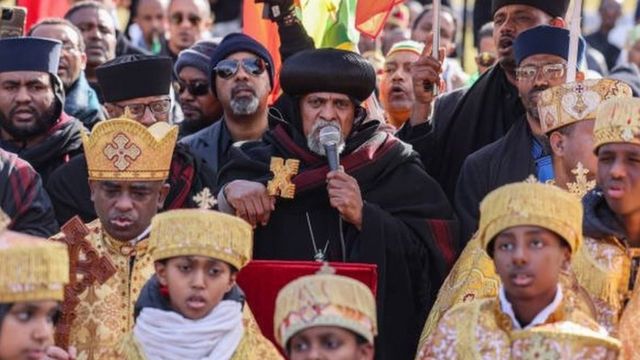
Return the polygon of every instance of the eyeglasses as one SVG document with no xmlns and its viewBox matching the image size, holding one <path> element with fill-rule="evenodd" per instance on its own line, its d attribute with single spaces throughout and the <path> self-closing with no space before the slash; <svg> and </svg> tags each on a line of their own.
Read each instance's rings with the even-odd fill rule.
<svg viewBox="0 0 640 360">
<path fill-rule="evenodd" d="M 260 58 L 246 58 L 241 60 L 229 59 L 223 60 L 218 63 L 213 69 L 215 71 L 216 75 L 223 79 L 228 79 L 235 75 L 238 71 L 240 63 L 244 71 L 254 76 L 258 76 L 263 73 L 266 69 L 268 65 L 265 61 Z"/>
<path fill-rule="evenodd" d="M 185 19 L 193 26 L 198 26 L 202 20 L 202 18 L 197 15 L 193 14 L 187 14 L 186 17 L 183 13 L 177 12 L 179 13 L 173 13 L 170 17 L 170 21 L 175 25 L 180 25 Z"/>
<path fill-rule="evenodd" d="M 147 104 L 130 104 L 122 106 L 121 105 L 113 104 L 113 105 L 121 110 L 124 114 L 128 114 L 130 116 L 135 120 L 139 120 L 143 117 L 147 107 L 148 107 L 154 116 L 160 116 L 167 115 L 171 108 L 171 99 L 164 99 L 162 100 L 154 101 Z"/>
<path fill-rule="evenodd" d="M 209 84 L 205 82 L 196 82 L 190 83 L 178 82 L 178 93 L 181 94 L 186 90 L 193 96 L 203 96 L 209 94 Z"/>
<path fill-rule="evenodd" d="M 522 66 L 516 69 L 516 76 L 518 80 L 523 81 L 531 81 L 535 79 L 538 75 L 540 70 L 542 71 L 542 75 L 545 80 L 559 80 L 564 76 L 566 71 L 567 65 L 563 64 L 547 64 L 539 67 L 534 65 L 528 65 Z"/>
</svg>

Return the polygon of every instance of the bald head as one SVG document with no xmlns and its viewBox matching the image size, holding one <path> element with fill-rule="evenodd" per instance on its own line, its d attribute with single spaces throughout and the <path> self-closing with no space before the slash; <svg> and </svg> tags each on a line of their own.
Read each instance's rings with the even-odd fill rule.
<svg viewBox="0 0 640 360">
<path fill-rule="evenodd" d="M 181 51 L 191 46 L 199 40 L 203 39 L 207 31 L 209 30 L 212 23 L 210 7 L 207 0 L 172 0 L 169 5 L 168 15 L 169 25 L 169 48 L 173 54 L 177 54 Z"/>
</svg>

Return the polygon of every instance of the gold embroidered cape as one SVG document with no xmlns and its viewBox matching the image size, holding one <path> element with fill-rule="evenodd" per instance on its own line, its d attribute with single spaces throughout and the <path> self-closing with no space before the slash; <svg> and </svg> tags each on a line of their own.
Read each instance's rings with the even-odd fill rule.
<svg viewBox="0 0 640 360">
<path fill-rule="evenodd" d="M 545 323 L 525 330 L 516 330 L 512 328 L 511 318 L 502 312 L 497 297 L 458 304 L 443 316 L 418 353 L 417 360 L 435 359 L 462 359 L 466 360 L 481 359 L 586 359 L 613 359 L 617 357 L 620 345 L 618 341 L 606 335 L 604 329 L 588 316 L 576 308 L 574 299 L 567 295 L 555 312 L 551 314 Z"/>
<path fill-rule="evenodd" d="M 243 321 L 245 332 L 241 341 L 231 359 L 232 360 L 279 360 L 284 359 L 273 344 L 266 338 L 262 334 L 258 325 L 248 305 L 249 304 L 245 304 L 243 312 Z M 135 360 L 146 360 L 143 350 L 133 335 L 133 332 L 129 332 L 120 342 L 115 351 L 114 359 Z"/>
<path fill-rule="evenodd" d="M 115 240 L 103 231 L 100 220 L 96 220 L 87 225 L 90 231 L 86 238 L 97 251 L 110 258 L 118 271 L 102 285 L 94 284 L 80 295 L 80 302 L 75 310 L 77 317 L 71 326 L 70 339 L 70 344 L 78 350 L 78 359 L 96 360 L 109 358 L 109 354 L 122 336 L 130 331 L 133 327 L 134 321 L 133 316 L 135 304 L 142 288 L 147 281 L 155 272 L 153 262 L 147 249 L 148 243 L 146 239 L 139 242 L 133 247 L 126 243 Z M 65 235 L 59 234 L 52 238 L 57 241 Z"/>
<path fill-rule="evenodd" d="M 424 344 L 428 336 L 432 333 L 439 321 L 446 311 L 458 304 L 472 301 L 478 299 L 492 298 L 497 296 L 501 278 L 496 274 L 493 261 L 483 249 L 478 238 L 474 237 L 468 243 L 441 287 L 436 300 L 430 312 L 420 337 L 419 348 Z M 593 314 L 594 319 L 596 313 L 590 297 L 583 288 L 579 287 L 572 274 L 564 273 L 559 277 L 565 293 L 569 292 L 573 294 L 579 308 L 586 314 Z"/>
<path fill-rule="evenodd" d="M 623 359 L 640 359 L 640 345 L 638 341 L 640 334 L 640 284 L 637 277 L 632 280 L 632 258 L 640 256 L 640 248 L 629 248 L 621 241 L 613 237 L 600 239 L 586 238 L 584 245 L 577 253 L 572 266 L 578 280 L 590 294 L 593 302 L 596 306 L 597 320 L 623 342 Z M 629 285 L 633 285 L 632 290 Z"/>
</svg>

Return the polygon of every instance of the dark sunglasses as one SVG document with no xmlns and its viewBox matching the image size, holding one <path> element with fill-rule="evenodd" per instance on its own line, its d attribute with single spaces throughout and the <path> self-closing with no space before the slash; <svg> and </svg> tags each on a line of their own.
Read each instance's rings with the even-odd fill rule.
<svg viewBox="0 0 640 360">
<path fill-rule="evenodd" d="M 175 13 L 171 14 L 170 19 L 173 24 L 178 25 L 179 25 L 184 21 L 185 17 L 186 16 L 182 14 L 184 13 Z M 186 18 L 192 26 L 198 26 L 202 20 L 201 17 L 198 16 L 194 14 L 187 14 Z"/>
<path fill-rule="evenodd" d="M 216 75 L 223 79 L 228 79 L 235 75 L 238 71 L 240 64 L 242 64 L 244 71 L 254 76 L 258 76 L 263 73 L 266 69 L 268 65 L 265 61 L 260 58 L 246 58 L 241 60 L 229 59 L 223 60 L 218 63 L 213 69 Z"/>
<path fill-rule="evenodd" d="M 205 82 L 198 82 L 188 83 L 178 82 L 178 93 L 181 94 L 186 90 L 193 96 L 201 96 L 209 94 L 209 84 Z"/>
</svg>

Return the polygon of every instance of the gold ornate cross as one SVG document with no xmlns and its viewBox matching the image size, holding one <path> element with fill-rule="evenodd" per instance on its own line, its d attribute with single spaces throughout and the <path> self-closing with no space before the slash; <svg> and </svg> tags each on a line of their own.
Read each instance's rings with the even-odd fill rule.
<svg viewBox="0 0 640 360">
<path fill-rule="evenodd" d="M 268 182 L 267 189 L 270 196 L 278 196 L 285 198 L 292 199 L 295 194 L 295 185 L 291 182 L 291 178 L 298 173 L 300 160 L 294 159 L 287 159 L 286 162 L 282 158 L 276 157 L 271 157 L 270 170 L 274 175 L 273 179 Z"/>
<path fill-rule="evenodd" d="M 589 170 L 585 168 L 581 162 L 578 162 L 576 168 L 570 171 L 575 175 L 575 182 L 571 182 L 567 183 L 567 187 L 569 192 L 581 198 L 589 191 L 595 187 L 597 181 L 593 180 L 589 181 L 586 175 L 589 173 Z"/>
<path fill-rule="evenodd" d="M 193 196 L 193 200 L 198 206 L 198 208 L 206 210 L 213 209 L 217 203 L 217 201 L 213 195 L 208 187 L 204 187 L 197 195 Z"/>
<path fill-rule="evenodd" d="M 62 316 L 56 328 L 56 344 L 67 349 L 72 324 L 77 316 L 75 309 L 80 302 L 80 296 L 86 289 L 95 284 L 103 284 L 116 273 L 117 269 L 109 257 L 101 254 L 99 250 L 95 249 L 87 238 L 91 232 L 77 215 L 61 227 L 63 238 L 52 238 L 68 245 L 70 268 L 70 281 L 64 290 L 64 300 L 62 304 Z"/>
<path fill-rule="evenodd" d="M 141 155 L 142 151 L 137 145 L 133 143 L 127 147 L 130 142 L 129 138 L 125 135 L 121 133 L 115 136 L 112 142 L 106 145 L 103 151 L 108 160 L 115 160 L 114 165 L 118 170 L 122 171 L 131 165 L 131 161 L 135 160 Z"/>
</svg>

